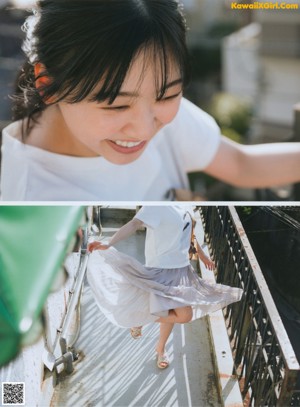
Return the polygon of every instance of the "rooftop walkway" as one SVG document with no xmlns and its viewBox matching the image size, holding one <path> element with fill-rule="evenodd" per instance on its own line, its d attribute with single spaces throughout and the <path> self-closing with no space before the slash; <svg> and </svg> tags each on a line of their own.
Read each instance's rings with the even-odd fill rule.
<svg viewBox="0 0 300 407">
<path fill-rule="evenodd" d="M 142 338 L 136 340 L 132 339 L 127 329 L 118 328 L 105 319 L 95 303 L 92 292 L 86 284 L 82 300 L 81 317 L 81 332 L 75 347 L 80 353 L 79 359 L 72 374 L 64 377 L 56 387 L 51 405 L 64 407 L 83 406 L 110 406 L 148 406 L 217 407 L 222 405 L 218 389 L 218 381 L 208 319 L 204 318 L 185 325 L 176 325 L 169 339 L 167 347 L 171 361 L 169 368 L 161 371 L 157 367 L 155 361 L 155 347 L 158 336 L 158 324 L 150 324 L 144 328 Z M 143 262 L 144 232 L 139 232 L 127 240 L 119 244 L 118 248 Z M 104 233 L 114 233 L 113 229 L 104 229 Z"/>
</svg>

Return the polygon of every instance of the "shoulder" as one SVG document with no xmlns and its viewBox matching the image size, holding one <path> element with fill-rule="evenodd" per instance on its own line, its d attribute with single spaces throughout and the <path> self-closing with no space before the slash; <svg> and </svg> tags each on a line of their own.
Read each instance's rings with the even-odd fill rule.
<svg viewBox="0 0 300 407">
<path fill-rule="evenodd" d="M 2 136 L 2 142 L 1 151 L 2 155 L 1 170 L 1 187 L 0 185 L 1 193 L 1 200 L 6 201 L 15 201 L 24 200 L 27 186 L 27 164 L 23 157 L 24 145 L 18 138 L 17 135 L 19 124 L 18 122 L 14 122 L 3 129 Z"/>
<path fill-rule="evenodd" d="M 173 121 L 164 127 L 160 132 L 165 138 L 169 138 L 168 142 L 174 143 L 181 147 L 188 144 L 218 143 L 220 136 L 220 129 L 213 117 L 191 102 L 184 98 L 183 97 L 178 111 Z"/>
<path fill-rule="evenodd" d="M 7 142 L 12 141 L 12 139 L 18 140 L 21 141 L 22 137 L 22 121 L 17 121 L 9 124 L 5 127 L 4 127 L 2 131 L 3 137 Z"/>
<path fill-rule="evenodd" d="M 220 145 L 221 136 L 219 127 L 213 118 L 207 113 L 183 97 L 179 110 L 173 121 L 164 127 L 155 141 L 161 150 L 167 151 L 167 155 L 171 153 L 175 156 L 177 161 L 186 172 L 193 171 L 197 171 L 205 168 L 213 159 Z"/>
<path fill-rule="evenodd" d="M 2 143 L 1 147 L 2 157 L 2 161 L 6 160 L 9 163 L 12 159 L 15 162 L 19 161 L 20 157 L 23 157 L 23 155 L 26 151 L 25 145 L 22 141 L 22 124 L 21 120 L 16 122 L 13 122 L 7 126 L 2 130 Z M 3 162 L 2 165 L 3 168 Z"/>
<path fill-rule="evenodd" d="M 138 212 L 135 216 L 134 219 L 138 219 L 143 222 L 146 226 L 154 229 L 159 226 L 163 217 L 164 217 L 164 212 L 165 208 L 161 206 L 143 206 Z"/>
</svg>

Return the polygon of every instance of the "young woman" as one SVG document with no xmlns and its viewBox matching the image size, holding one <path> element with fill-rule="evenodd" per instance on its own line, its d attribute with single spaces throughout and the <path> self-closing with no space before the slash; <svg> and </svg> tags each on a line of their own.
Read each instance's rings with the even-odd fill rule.
<svg viewBox="0 0 300 407">
<path fill-rule="evenodd" d="M 44 0 L 38 2 L 37 10 L 26 22 L 27 37 L 24 44 L 26 60 L 18 81 L 19 92 L 15 99 L 14 122 L 3 131 L 1 186 L 2 200 L 93 201 L 166 200 L 170 189 L 188 187 L 187 172 L 201 170 L 230 184 L 248 187 L 262 187 L 300 181 L 300 143 L 286 143 L 250 146 L 242 146 L 222 137 L 216 124 L 212 118 L 181 96 L 189 78 L 189 66 L 185 38 L 185 22 L 177 0 Z"/>
<path fill-rule="evenodd" d="M 185 323 L 208 314 L 240 299 L 242 293 L 241 289 L 206 282 L 197 275 L 190 264 L 189 254 L 192 232 L 192 216 L 184 207 L 168 206 L 144 206 L 131 221 L 124 225 L 106 244 L 96 241 L 89 244 L 90 255 L 88 267 L 88 280 L 100 308 L 108 319 L 118 326 L 131 328 L 131 335 L 135 338 L 141 336 L 142 326 L 151 322 L 160 322 L 160 335 L 156 346 L 157 360 L 157 366 L 163 369 L 169 365 L 168 355 L 165 349 L 166 344 L 175 323 Z M 146 227 L 145 256 L 146 262 L 145 266 L 141 265 L 138 261 L 116 250 L 112 246 L 131 235 L 142 226 Z M 207 268 L 214 269 L 214 262 L 206 256 L 197 242 L 197 249 L 199 256 Z"/>
</svg>

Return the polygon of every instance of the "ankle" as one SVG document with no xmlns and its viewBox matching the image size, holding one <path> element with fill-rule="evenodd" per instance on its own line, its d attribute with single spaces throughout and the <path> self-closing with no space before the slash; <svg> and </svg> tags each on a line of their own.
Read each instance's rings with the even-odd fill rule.
<svg viewBox="0 0 300 407">
<path fill-rule="evenodd" d="M 157 346 L 156 349 L 156 353 L 160 355 L 164 354 L 165 352 L 165 347 L 161 347 Z"/>
</svg>

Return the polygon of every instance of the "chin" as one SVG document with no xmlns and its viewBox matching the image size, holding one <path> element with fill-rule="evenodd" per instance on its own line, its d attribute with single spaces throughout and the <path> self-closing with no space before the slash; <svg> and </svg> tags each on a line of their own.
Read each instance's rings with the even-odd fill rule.
<svg viewBox="0 0 300 407">
<path fill-rule="evenodd" d="M 121 154 L 123 153 L 114 152 L 111 154 L 103 155 L 108 161 L 116 165 L 126 165 L 134 162 L 135 161 L 142 155 L 146 148 L 147 144 L 146 144 L 143 149 L 140 150 L 136 152 L 128 154 Z"/>
<path fill-rule="evenodd" d="M 127 155 L 123 155 L 116 157 L 107 157 L 106 159 L 110 162 L 117 165 L 124 165 L 129 164 L 137 160 L 142 154 L 144 150 L 138 153 Z"/>
<path fill-rule="evenodd" d="M 119 160 L 111 160 L 112 163 L 118 165 L 126 165 L 132 163 L 138 159 L 140 155 L 139 156 L 134 158 L 128 159 L 130 158 L 126 158 Z"/>
</svg>

